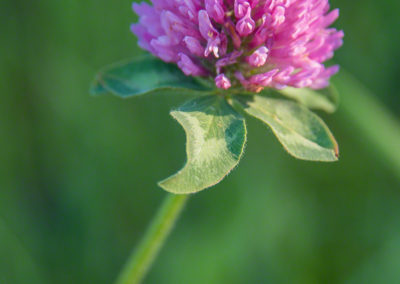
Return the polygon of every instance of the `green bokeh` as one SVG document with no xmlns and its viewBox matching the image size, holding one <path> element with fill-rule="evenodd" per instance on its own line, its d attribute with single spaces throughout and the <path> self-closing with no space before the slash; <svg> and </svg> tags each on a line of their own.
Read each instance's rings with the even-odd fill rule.
<svg viewBox="0 0 400 284">
<path fill-rule="evenodd" d="M 158 95 L 125 100 L 109 96 L 94 98 L 87 93 L 90 83 L 99 68 L 112 62 L 142 54 L 129 30 L 129 24 L 137 19 L 130 10 L 130 1 L 78 0 L 63 1 L 47 0 L 4 0 L 0 7 L 0 283 L 112 283 L 132 248 L 138 241 L 165 194 L 155 183 L 182 167 L 185 159 L 185 135 L 181 128 L 168 114 L 171 107 L 176 107 L 189 97 Z M 145 283 L 200 283 L 400 283 L 400 176 L 387 160 L 374 150 L 374 145 L 358 132 L 345 110 L 359 107 L 346 105 L 333 115 L 322 115 L 334 133 L 341 147 L 341 161 L 333 164 L 304 162 L 293 159 L 281 147 L 268 129 L 258 121 L 248 120 L 248 141 L 245 155 L 239 166 L 221 184 L 193 196 Z M 332 6 L 341 8 L 341 17 L 336 26 L 345 30 L 345 46 L 337 52 L 335 60 L 368 87 L 396 118 L 400 118 L 400 95 L 398 91 L 400 72 L 400 2 L 396 0 L 331 0 Z M 372 113 L 364 118 L 373 121 Z"/>
</svg>

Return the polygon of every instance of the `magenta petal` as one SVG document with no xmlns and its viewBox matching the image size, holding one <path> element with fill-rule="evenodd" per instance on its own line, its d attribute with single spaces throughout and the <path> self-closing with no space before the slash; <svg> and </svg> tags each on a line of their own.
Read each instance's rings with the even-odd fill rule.
<svg viewBox="0 0 400 284">
<path fill-rule="evenodd" d="M 204 48 L 200 43 L 200 41 L 196 38 L 188 36 L 187 36 L 182 40 L 185 42 L 186 46 L 190 52 L 197 56 L 203 56 L 204 54 Z"/>
<path fill-rule="evenodd" d="M 273 76 L 279 71 L 278 69 L 274 69 L 265 73 L 255 75 L 251 77 L 250 78 L 250 83 L 255 85 L 259 85 L 265 87 L 269 85 L 272 81 Z"/>
<path fill-rule="evenodd" d="M 263 66 L 266 62 L 268 57 L 268 53 L 269 51 L 267 47 L 263 46 L 254 51 L 252 55 L 247 58 L 248 63 L 253 66 L 255 67 L 259 67 Z"/>
<path fill-rule="evenodd" d="M 253 32 L 255 28 L 255 23 L 253 19 L 251 17 L 251 8 L 249 7 L 245 16 L 238 21 L 236 25 L 236 30 L 240 36 L 247 36 Z"/>
<path fill-rule="evenodd" d="M 198 76 L 203 76 L 207 74 L 204 69 L 194 63 L 187 55 L 183 53 L 179 53 L 178 55 L 179 59 L 178 64 L 179 68 L 187 75 Z"/>
<path fill-rule="evenodd" d="M 244 17 L 245 16 L 248 9 L 249 7 L 250 9 L 250 4 L 248 1 L 244 0 L 235 0 L 234 3 L 234 13 L 236 18 L 240 19 Z"/>
<path fill-rule="evenodd" d="M 215 79 L 216 86 L 221 89 L 225 89 L 225 90 L 230 88 L 231 87 L 231 83 L 228 77 L 224 76 L 226 75 L 222 73 L 223 74 L 218 75 Z"/>
<path fill-rule="evenodd" d="M 205 4 L 206 10 L 207 12 L 214 21 L 218 23 L 222 24 L 224 23 L 225 13 L 223 6 L 223 2 L 219 0 L 205 0 Z"/>
<path fill-rule="evenodd" d="M 200 32 L 204 39 L 208 40 L 216 37 L 219 35 L 218 31 L 214 28 L 211 22 L 208 14 L 206 10 L 200 10 L 198 14 L 199 24 L 199 28 Z"/>
</svg>

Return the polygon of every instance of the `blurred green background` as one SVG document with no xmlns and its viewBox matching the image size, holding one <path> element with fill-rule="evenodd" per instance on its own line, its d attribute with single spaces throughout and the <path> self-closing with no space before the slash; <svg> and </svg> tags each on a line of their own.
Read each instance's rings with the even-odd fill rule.
<svg viewBox="0 0 400 284">
<path fill-rule="evenodd" d="M 115 61 L 141 54 L 128 25 L 137 20 L 130 8 L 131 1 L 79 0 L 60 1 L 50 0 L 4 0 L 0 5 L 0 283 L 112 283 L 133 247 L 139 240 L 165 194 L 155 183 L 179 169 L 185 161 L 184 131 L 168 114 L 171 107 L 177 106 L 189 97 L 178 95 L 170 97 L 154 96 L 123 100 L 110 96 L 94 98 L 88 95 L 89 84 L 99 68 Z M 400 141 L 394 132 L 399 131 L 400 105 L 399 83 L 400 69 L 400 2 L 396 0 L 331 0 L 332 6 L 341 8 L 341 16 L 336 26 L 345 30 L 345 46 L 336 53 L 335 60 L 364 84 L 377 97 L 363 109 L 363 101 L 372 98 L 356 91 L 338 79 L 342 100 L 340 110 L 333 115 L 321 114 L 334 133 L 341 147 L 341 160 L 330 164 L 298 161 L 288 155 L 265 126 L 254 120 L 248 120 L 248 142 L 245 155 L 238 168 L 216 187 L 193 196 L 145 283 L 400 283 Z"/>
</svg>

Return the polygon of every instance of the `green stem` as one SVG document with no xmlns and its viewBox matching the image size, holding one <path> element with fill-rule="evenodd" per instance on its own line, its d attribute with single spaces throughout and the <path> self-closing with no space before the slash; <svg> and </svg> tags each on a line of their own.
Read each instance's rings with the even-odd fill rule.
<svg viewBox="0 0 400 284">
<path fill-rule="evenodd" d="M 153 263 L 157 255 L 173 227 L 183 208 L 188 198 L 188 195 L 180 195 L 168 194 L 157 214 L 141 242 L 137 248 L 129 258 L 125 266 L 115 284 L 133 284 L 140 283 L 143 279 Z"/>
</svg>

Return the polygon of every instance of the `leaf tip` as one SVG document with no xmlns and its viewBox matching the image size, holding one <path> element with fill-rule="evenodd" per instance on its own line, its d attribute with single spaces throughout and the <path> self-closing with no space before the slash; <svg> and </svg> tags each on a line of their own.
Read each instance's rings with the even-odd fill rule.
<svg viewBox="0 0 400 284">
<path fill-rule="evenodd" d="M 335 155 L 336 159 L 336 161 L 339 160 L 340 155 L 339 151 L 339 147 L 338 144 L 336 144 L 334 150 Z"/>
<path fill-rule="evenodd" d="M 108 92 L 101 80 L 101 74 L 98 74 L 93 81 L 90 86 L 89 90 L 89 94 L 92 96 L 96 96 L 104 94 Z"/>
<path fill-rule="evenodd" d="M 169 187 L 165 185 L 165 183 L 169 178 L 166 179 L 162 180 L 157 183 L 157 185 L 163 189 L 164 190 L 171 193 L 177 193 L 175 192 L 172 190 L 171 191 Z"/>
</svg>

